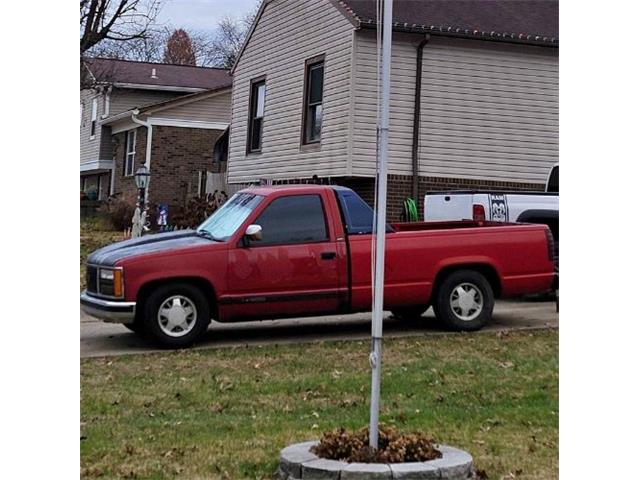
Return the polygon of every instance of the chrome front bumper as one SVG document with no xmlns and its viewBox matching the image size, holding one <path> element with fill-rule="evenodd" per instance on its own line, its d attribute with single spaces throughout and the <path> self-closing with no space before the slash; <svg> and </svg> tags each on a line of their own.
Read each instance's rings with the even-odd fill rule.
<svg viewBox="0 0 640 480">
<path fill-rule="evenodd" d="M 129 302 L 108 300 L 92 296 L 85 291 L 82 291 L 80 299 L 81 309 L 87 314 L 107 322 L 116 323 L 134 323 L 135 315 L 136 302 Z"/>
</svg>

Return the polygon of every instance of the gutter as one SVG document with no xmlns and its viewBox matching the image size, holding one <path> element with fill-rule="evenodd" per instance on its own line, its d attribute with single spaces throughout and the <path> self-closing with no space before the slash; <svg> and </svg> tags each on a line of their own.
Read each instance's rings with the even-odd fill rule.
<svg viewBox="0 0 640 480">
<path fill-rule="evenodd" d="M 418 206 L 420 203 L 418 198 L 419 188 L 419 170 L 418 153 L 420 126 L 421 104 L 422 73 L 423 55 L 424 48 L 431 38 L 427 34 L 417 47 L 415 82 L 414 103 L 413 126 L 412 151 L 412 196 Z"/>
<path fill-rule="evenodd" d="M 193 87 L 188 87 L 172 86 L 162 85 L 146 84 L 123 82 L 114 82 L 111 84 L 115 87 L 120 88 L 146 90 L 167 91 L 189 93 L 196 93 L 208 90 L 207 88 Z"/>
<path fill-rule="evenodd" d="M 491 32 L 452 27 L 419 25 L 411 25 L 407 23 L 395 22 L 393 26 L 393 32 L 416 33 L 422 33 L 446 37 L 469 39 L 519 44 L 542 46 L 559 48 L 559 39 L 555 37 L 549 37 L 540 35 L 508 33 Z M 368 19 L 360 20 L 360 28 L 372 30 L 376 30 L 377 24 L 374 20 Z"/>
<path fill-rule="evenodd" d="M 128 110 L 114 115 L 109 116 L 101 121 L 101 125 L 109 125 L 115 122 L 125 119 L 129 118 L 132 114 L 133 112 L 132 110 Z"/>
<path fill-rule="evenodd" d="M 151 173 L 150 163 L 151 157 L 151 149 L 152 143 L 153 127 L 151 123 L 147 121 L 143 121 L 138 118 L 140 112 L 138 108 L 137 108 L 132 111 L 131 115 L 131 119 L 134 123 L 138 124 L 147 128 L 146 148 L 145 153 L 145 164 L 144 164 L 147 168 L 149 173 Z M 149 183 L 145 191 L 145 202 L 148 201 L 150 181 L 150 176 L 149 179 Z"/>
</svg>

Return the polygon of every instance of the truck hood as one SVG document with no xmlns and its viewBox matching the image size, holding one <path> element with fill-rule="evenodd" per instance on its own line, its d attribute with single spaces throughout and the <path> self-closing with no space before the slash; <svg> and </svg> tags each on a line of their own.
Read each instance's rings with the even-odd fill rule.
<svg viewBox="0 0 640 480">
<path fill-rule="evenodd" d="M 214 241 L 201 237 L 193 230 L 183 230 L 183 231 L 154 234 L 138 238 L 123 241 L 112 244 L 97 250 L 90 254 L 87 259 L 87 263 L 112 266 L 122 260 L 142 255 L 146 255 L 152 253 L 159 253 L 165 251 L 173 251 L 207 245 L 211 245 L 215 243 Z"/>
</svg>

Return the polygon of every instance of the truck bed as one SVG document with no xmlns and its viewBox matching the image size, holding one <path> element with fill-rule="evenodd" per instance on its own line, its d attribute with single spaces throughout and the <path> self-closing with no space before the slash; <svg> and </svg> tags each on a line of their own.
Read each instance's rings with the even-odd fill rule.
<svg viewBox="0 0 640 480">
<path fill-rule="evenodd" d="M 393 223 L 391 226 L 395 232 L 419 231 L 446 230 L 469 228 L 494 227 L 501 227 L 507 225 L 517 225 L 513 223 L 488 221 L 460 220 L 458 221 L 433 221 L 427 222 Z"/>
</svg>

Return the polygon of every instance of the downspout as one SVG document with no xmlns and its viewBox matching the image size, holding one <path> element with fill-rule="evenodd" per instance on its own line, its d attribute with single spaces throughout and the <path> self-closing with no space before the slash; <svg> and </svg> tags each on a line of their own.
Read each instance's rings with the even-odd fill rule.
<svg viewBox="0 0 640 480">
<path fill-rule="evenodd" d="M 146 146 L 145 153 L 145 165 L 151 174 L 150 162 L 151 158 L 152 133 L 153 135 L 152 125 L 150 122 L 141 120 L 137 117 L 140 113 L 138 108 L 132 111 L 131 119 L 134 123 L 138 124 L 147 128 Z M 145 202 L 148 201 L 150 184 L 151 177 L 149 177 L 149 183 L 147 186 L 145 194 Z"/>
<path fill-rule="evenodd" d="M 421 205 L 418 198 L 419 188 L 419 173 L 418 150 L 420 127 L 421 103 L 422 70 L 423 58 L 423 49 L 430 39 L 430 35 L 427 35 L 420 43 L 417 48 L 415 83 L 414 104 L 413 129 L 412 150 L 412 196 L 417 205 Z"/>
<path fill-rule="evenodd" d="M 112 86 L 110 84 L 106 92 L 105 101 L 104 105 L 105 107 L 103 115 L 103 118 L 107 118 L 110 114 L 110 98 L 112 90 Z M 109 196 L 113 196 L 115 192 L 115 162 L 114 166 L 111 170 Z"/>
</svg>

